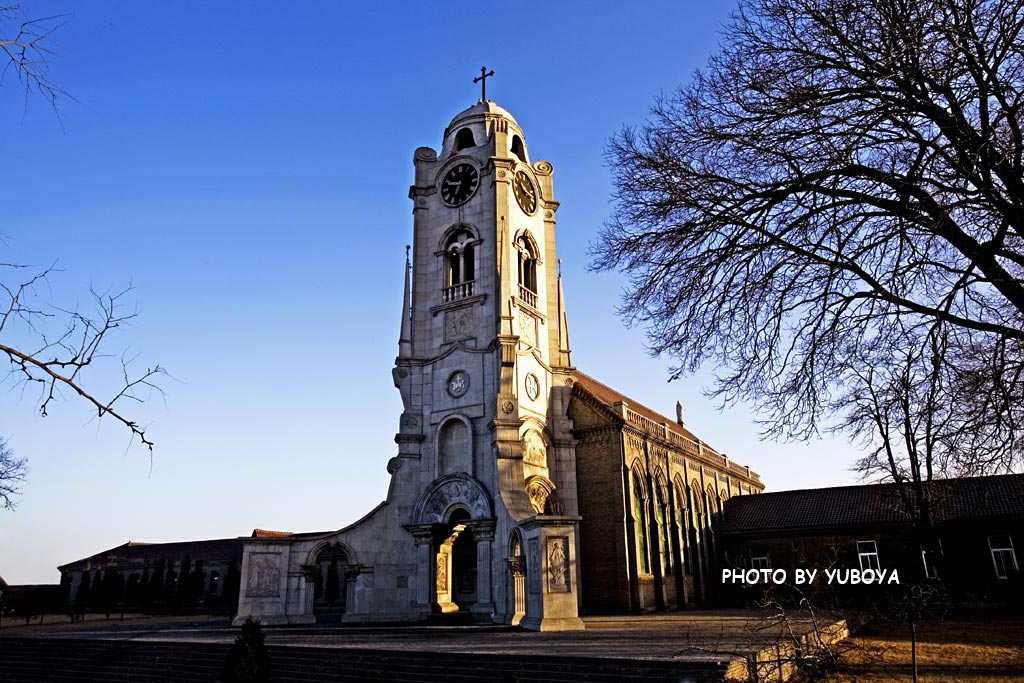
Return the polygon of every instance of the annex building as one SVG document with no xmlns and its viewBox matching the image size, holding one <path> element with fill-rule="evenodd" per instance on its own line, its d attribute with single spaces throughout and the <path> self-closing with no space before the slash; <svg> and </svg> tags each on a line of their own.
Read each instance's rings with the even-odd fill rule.
<svg viewBox="0 0 1024 683">
<path fill-rule="evenodd" d="M 794 570 L 800 568 L 823 570 L 830 567 L 898 571 L 902 582 L 915 583 L 940 580 L 947 592 L 963 604 L 1014 604 L 1017 610 L 1024 601 L 1024 584 L 1017 553 L 1024 540 L 1024 473 L 934 480 L 925 484 L 938 541 L 938 556 L 926 554 L 916 542 L 898 486 L 891 483 L 783 491 L 733 498 L 725 504 L 723 518 L 716 529 L 722 567 Z M 836 597 L 852 604 L 871 596 L 871 587 L 843 586 Z M 729 585 L 721 597 L 736 602 L 744 602 L 742 591 Z"/>
</svg>

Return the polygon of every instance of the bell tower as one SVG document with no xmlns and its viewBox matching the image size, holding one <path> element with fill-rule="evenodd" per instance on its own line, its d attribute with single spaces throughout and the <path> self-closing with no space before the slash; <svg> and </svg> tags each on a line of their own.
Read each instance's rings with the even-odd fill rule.
<svg viewBox="0 0 1024 683">
<path fill-rule="evenodd" d="M 575 451 L 567 409 L 573 374 L 562 288 L 555 248 L 555 213 L 551 163 L 532 159 L 523 131 L 508 111 L 485 99 L 457 115 L 445 129 L 440 151 L 421 146 L 414 154 L 415 180 L 408 194 L 413 203 L 412 255 L 407 261 L 399 350 L 393 376 L 404 400 L 398 435 L 399 455 L 388 465 L 393 477 L 390 503 L 402 506 L 403 526 L 415 538 L 418 568 L 417 600 L 435 612 L 469 612 L 480 621 L 495 620 L 541 630 L 578 629 L 579 570 Z"/>
</svg>

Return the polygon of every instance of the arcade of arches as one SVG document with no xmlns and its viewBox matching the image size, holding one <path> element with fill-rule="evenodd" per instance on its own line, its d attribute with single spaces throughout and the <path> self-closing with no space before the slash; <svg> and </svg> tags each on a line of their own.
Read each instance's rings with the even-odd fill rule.
<svg viewBox="0 0 1024 683">
<path fill-rule="evenodd" d="M 696 438 L 682 424 L 658 414 L 578 371 L 568 412 L 576 427 L 577 482 L 580 514 L 586 522 L 580 525 L 581 555 L 586 558 L 606 556 L 614 549 L 615 562 L 584 561 L 581 566 L 583 608 L 587 614 L 638 612 L 712 604 L 715 598 L 711 570 L 716 560 L 716 529 L 723 502 L 731 496 L 760 492 L 763 487 L 757 474 L 733 462 Z M 608 514 L 609 505 L 622 511 L 621 515 Z"/>
</svg>

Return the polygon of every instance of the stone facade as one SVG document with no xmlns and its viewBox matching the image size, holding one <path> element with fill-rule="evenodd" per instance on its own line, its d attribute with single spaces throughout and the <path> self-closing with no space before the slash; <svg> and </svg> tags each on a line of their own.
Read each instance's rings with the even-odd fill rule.
<svg viewBox="0 0 1024 683">
<path fill-rule="evenodd" d="M 524 133 L 508 111 L 482 100 L 455 117 L 445 131 L 440 151 L 422 146 L 414 152 L 415 181 L 408 194 L 413 203 L 414 231 L 411 260 L 407 262 L 399 350 L 392 376 L 404 402 L 396 440 L 399 452 L 386 463 L 392 478 L 386 500 L 360 521 L 335 532 L 245 539 L 237 624 L 252 615 L 267 623 L 309 623 L 316 619 L 317 588 L 322 580 L 327 551 L 344 574 L 344 622 L 423 620 L 433 614 L 468 613 L 477 621 L 516 624 L 535 630 L 579 630 L 590 581 L 596 594 L 618 591 L 640 597 L 594 602 L 614 610 L 673 607 L 689 601 L 664 572 L 646 573 L 634 567 L 640 547 L 627 517 L 606 525 L 606 516 L 618 514 L 633 494 L 621 472 L 636 461 L 636 449 L 645 449 L 644 490 L 657 490 L 650 476 L 691 478 L 713 485 L 714 494 L 761 490 L 756 475 L 740 470 L 681 430 L 651 432 L 629 421 L 629 408 L 620 408 L 617 444 L 608 450 L 595 445 L 595 432 L 575 419 L 593 420 L 583 388 L 571 363 L 564 297 L 557 267 L 552 164 L 531 160 Z M 620 473 L 618 487 L 598 475 L 604 471 Z M 615 570 L 605 566 L 614 547 Z"/>
</svg>

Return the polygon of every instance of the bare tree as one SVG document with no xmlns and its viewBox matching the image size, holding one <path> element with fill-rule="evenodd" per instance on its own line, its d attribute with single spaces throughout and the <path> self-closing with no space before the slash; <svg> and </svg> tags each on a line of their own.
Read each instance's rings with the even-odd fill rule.
<svg viewBox="0 0 1024 683">
<path fill-rule="evenodd" d="M 90 406 L 97 418 L 110 417 L 127 428 L 133 438 L 152 451 L 153 443 L 147 436 L 146 428 L 122 413 L 121 406 L 126 402 L 147 400 L 153 391 L 161 391 L 153 380 L 165 372 L 158 365 L 132 372 L 130 365 L 135 358 L 124 353 L 117 358 L 115 373 L 119 380 L 109 383 L 110 370 L 106 373 L 102 385 L 93 374 L 110 359 L 108 346 L 111 334 L 137 317 L 135 310 L 126 310 L 124 300 L 131 288 L 114 293 L 91 291 L 94 310 L 58 307 L 39 294 L 47 285 L 54 268 L 32 269 L 24 265 L 0 262 L 0 357 L 9 360 L 9 370 L 0 379 L 26 391 L 37 390 L 38 412 L 45 417 L 56 399 L 65 395 L 76 396 Z M 50 36 L 59 26 L 58 17 L 25 19 L 18 5 L 0 6 L 0 57 L 2 78 L 15 78 L 23 85 L 26 99 L 34 93 L 46 100 L 60 118 L 59 101 L 71 98 L 50 79 L 48 65 Z M 14 507 L 13 497 L 18 494 L 26 473 L 25 460 L 16 458 L 0 438 L 0 500 L 8 510 Z"/>
<path fill-rule="evenodd" d="M 15 497 L 20 493 L 20 485 L 25 479 L 27 472 L 26 460 L 22 458 L 17 458 L 4 439 L 0 437 L 0 502 L 5 510 L 13 510 L 16 505 Z"/>
<path fill-rule="evenodd" d="M 621 309 L 628 320 L 648 325 L 651 349 L 678 358 L 676 376 L 710 362 L 721 368 L 714 393 L 726 403 L 744 399 L 760 407 L 770 436 L 805 439 L 828 427 L 866 442 L 872 455 L 860 463 L 863 471 L 909 482 L 953 474 L 1010 471 L 1020 467 L 1024 358 L 1024 0 L 744 0 L 726 28 L 721 49 L 688 85 L 657 101 L 645 126 L 621 131 L 607 152 L 615 177 L 617 207 L 595 246 L 595 268 L 624 270 L 632 278 Z"/>
</svg>

